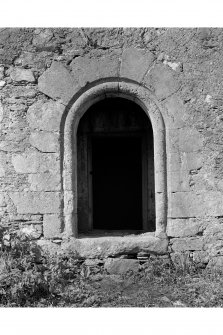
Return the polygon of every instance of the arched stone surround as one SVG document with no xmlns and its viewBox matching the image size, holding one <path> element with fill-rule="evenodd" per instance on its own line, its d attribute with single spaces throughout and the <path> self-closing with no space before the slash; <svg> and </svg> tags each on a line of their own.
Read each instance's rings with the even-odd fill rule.
<svg viewBox="0 0 223 335">
<path fill-rule="evenodd" d="M 79 122 L 81 118 L 91 105 L 99 101 L 108 97 L 121 97 L 131 100 L 140 105 L 148 116 L 151 122 L 154 136 L 155 192 L 156 222 L 156 237 L 165 237 L 167 218 L 167 184 L 166 161 L 166 145 L 165 124 L 161 112 L 154 100 L 155 100 L 150 91 L 146 88 L 137 83 L 130 82 L 127 80 L 115 80 L 101 82 L 86 90 L 74 103 L 67 114 L 64 126 L 64 150 L 63 173 L 64 209 L 64 213 L 65 232 L 67 236 L 77 237 L 77 148 L 77 140 L 76 135 Z"/>
</svg>

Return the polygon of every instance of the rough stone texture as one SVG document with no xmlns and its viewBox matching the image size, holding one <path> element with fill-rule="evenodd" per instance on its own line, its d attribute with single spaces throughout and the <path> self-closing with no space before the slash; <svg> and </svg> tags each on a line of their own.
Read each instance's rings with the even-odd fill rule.
<svg viewBox="0 0 223 335">
<path fill-rule="evenodd" d="M 14 192 L 16 193 L 10 193 L 10 196 L 17 209 L 18 214 L 40 214 L 55 213 L 59 213 L 60 209 L 60 196 L 58 192 L 28 192 L 24 193 L 18 192 Z"/>
<path fill-rule="evenodd" d="M 208 223 L 204 220 L 200 219 L 191 218 L 187 219 L 173 219 L 168 221 L 167 230 L 167 235 L 170 237 L 188 237 L 197 235 L 198 233 L 202 233 L 205 229 Z"/>
<path fill-rule="evenodd" d="M 222 239 L 223 193 L 223 137 L 222 133 L 223 83 L 223 29 L 207 28 L 192 29 L 178 28 L 59 28 L 17 29 L 6 28 L 0 30 L 0 209 L 1 225 L 12 225 L 17 228 L 19 220 L 28 224 L 34 220 L 42 224 L 43 215 L 56 215 L 54 228 L 45 229 L 46 236 L 53 238 L 64 231 L 65 224 L 58 221 L 57 214 L 62 214 L 64 202 L 68 214 L 72 213 L 72 186 L 67 193 L 65 200 L 60 203 L 59 199 L 63 197 L 62 181 L 64 124 L 69 108 L 67 104 L 95 85 L 104 81 L 108 82 L 115 78 L 119 81 L 119 88 L 131 81 L 139 82 L 139 91 L 148 88 L 148 94 L 143 97 L 142 105 L 150 95 L 157 104 L 165 124 L 165 138 L 167 165 L 167 181 L 164 177 L 156 186 L 160 196 L 166 183 L 168 194 L 168 224 L 167 231 L 173 251 L 187 254 L 198 263 L 221 266 L 223 251 Z M 139 242 L 136 235 L 124 248 L 120 242 L 106 242 L 109 249 L 102 248 L 102 255 L 112 255 L 121 252 L 143 248 L 148 242 L 151 253 L 166 249 L 166 241 L 154 240 Z M 83 255 L 99 255 L 96 241 L 86 243 L 81 239 L 71 243 Z M 57 232 L 50 234 L 50 230 L 55 228 Z M 155 121 L 158 116 L 152 109 Z M 133 89 L 132 96 L 137 93 Z"/>
<path fill-rule="evenodd" d="M 177 192 L 171 194 L 171 200 L 170 217 L 177 218 L 198 217 L 211 216 L 215 217 L 216 216 L 223 216 L 223 198 L 221 198 L 221 192 L 210 191 L 208 192 L 201 192 L 197 193 L 193 192 Z"/>
<path fill-rule="evenodd" d="M 42 74 L 38 81 L 38 86 L 39 90 L 48 96 L 54 99 L 60 99 L 65 105 L 69 102 L 74 95 L 78 89 L 78 86 L 74 79 L 70 74 L 68 70 L 59 62 L 53 62 L 50 68 Z"/>
<path fill-rule="evenodd" d="M 12 164 L 16 172 L 19 173 L 24 174 L 43 172 L 49 172 L 59 173 L 59 156 L 56 154 L 52 153 L 48 154 L 44 153 L 40 153 L 36 151 L 31 151 L 23 154 L 14 154 L 12 157 Z"/>
<path fill-rule="evenodd" d="M 20 68 L 14 68 L 10 74 L 11 79 L 15 82 L 28 82 L 33 83 L 35 82 L 35 78 L 31 70 L 28 70 Z"/>
<path fill-rule="evenodd" d="M 30 182 L 30 190 L 33 191 L 59 191 L 61 188 L 61 178 L 59 173 L 51 173 L 46 171 L 46 172 L 34 174 L 29 174 L 28 179 L 29 184 Z"/>
<path fill-rule="evenodd" d="M 152 253 L 157 254 L 165 254 L 167 251 L 168 243 L 168 239 L 161 239 L 157 238 L 151 233 L 144 233 L 146 234 L 119 237 L 115 236 L 111 237 L 99 237 L 89 238 L 89 237 L 77 239 L 71 239 L 69 243 L 65 241 L 62 244 L 62 250 L 69 250 L 77 253 L 80 257 L 87 258 L 100 258 L 112 256 L 112 257 L 124 254 L 136 254 L 143 251 L 148 254 Z"/>
<path fill-rule="evenodd" d="M 42 225 L 34 225 L 32 224 L 26 227 L 20 228 L 20 233 L 21 235 L 29 240 L 33 240 L 38 239 L 41 237 L 43 229 L 42 230 Z"/>
<path fill-rule="evenodd" d="M 60 237 L 62 232 L 61 221 L 61 219 L 59 215 L 55 214 L 46 214 L 44 215 L 43 224 L 43 229 L 44 237 L 47 238 L 53 238 Z"/>
<path fill-rule="evenodd" d="M 59 137 L 57 134 L 48 132 L 32 132 L 29 139 L 31 145 L 36 148 L 40 151 L 45 152 L 58 152 L 59 150 Z"/>
<path fill-rule="evenodd" d="M 124 274 L 129 271 L 135 273 L 139 270 L 139 262 L 138 260 L 130 259 L 115 259 L 109 258 L 105 260 L 104 267 L 106 271 L 110 274 L 120 275 Z"/>
<path fill-rule="evenodd" d="M 190 237 L 186 238 L 181 238 L 173 239 L 171 240 L 172 246 L 171 246 L 173 251 L 178 252 L 190 251 L 198 250 L 202 250 L 203 248 L 203 241 L 202 237 Z"/>
<path fill-rule="evenodd" d="M 72 72 L 76 80 L 78 80 L 80 86 L 82 87 L 89 83 L 102 78 L 118 77 L 119 70 L 119 66 L 120 60 L 119 62 L 120 53 L 115 52 L 111 53 L 106 53 L 101 55 L 97 53 L 95 55 L 94 53 L 84 57 L 79 57 L 75 58 L 71 64 Z"/>
<path fill-rule="evenodd" d="M 179 87 L 179 83 L 178 83 L 177 79 L 175 79 L 173 71 L 172 71 L 167 67 L 163 65 L 156 65 L 155 67 L 150 70 L 143 80 L 145 84 L 149 87 L 153 89 L 158 99 L 162 99 L 166 98 L 177 91 Z"/>
<path fill-rule="evenodd" d="M 51 101 L 45 102 L 40 100 L 32 105 L 28 110 L 27 113 L 27 120 L 29 125 L 31 129 L 35 129 L 49 131 L 59 131 L 59 128 L 63 111 L 64 111 L 64 106 L 58 102 Z"/>
<path fill-rule="evenodd" d="M 122 77 L 126 77 L 135 81 L 140 82 L 141 82 L 145 74 L 148 70 L 152 63 L 154 59 L 154 58 L 153 54 L 145 50 L 138 49 L 134 48 L 128 48 L 123 51 L 120 72 L 120 76 Z"/>
</svg>

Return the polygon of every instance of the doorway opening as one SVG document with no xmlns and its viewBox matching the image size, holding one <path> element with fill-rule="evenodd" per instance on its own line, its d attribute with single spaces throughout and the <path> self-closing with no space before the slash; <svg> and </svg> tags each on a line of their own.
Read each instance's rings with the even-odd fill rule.
<svg viewBox="0 0 223 335">
<path fill-rule="evenodd" d="M 77 134 L 77 187 L 78 233 L 113 232 L 138 233 L 149 231 L 155 231 L 155 203 L 153 133 L 150 120 L 140 106 L 129 100 L 121 98 L 107 98 L 91 106 L 82 117 L 79 124 Z"/>
</svg>

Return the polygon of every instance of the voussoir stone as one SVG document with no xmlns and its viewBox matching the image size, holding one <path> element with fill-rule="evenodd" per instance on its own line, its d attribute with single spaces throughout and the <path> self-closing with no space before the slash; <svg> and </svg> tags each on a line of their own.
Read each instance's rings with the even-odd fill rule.
<svg viewBox="0 0 223 335">
<path fill-rule="evenodd" d="M 12 193 L 12 191 L 9 195 L 17 209 L 18 214 L 44 214 L 59 213 L 60 211 L 60 193 L 58 192 L 16 192 Z"/>
<path fill-rule="evenodd" d="M 120 76 L 140 82 L 143 78 L 145 74 L 148 70 L 152 63 L 154 59 L 154 58 L 153 54 L 148 51 L 147 51 L 140 49 L 132 48 L 128 48 L 123 51 L 120 72 Z"/>
<path fill-rule="evenodd" d="M 50 131 L 59 131 L 61 119 L 62 115 L 64 111 L 64 105 L 58 102 L 50 101 L 46 102 L 42 101 L 39 101 L 30 106 L 27 112 L 27 120 L 29 125 L 31 129 L 34 129 Z"/>
<path fill-rule="evenodd" d="M 40 131 L 42 132 L 32 132 L 30 136 L 29 141 L 32 146 L 36 148 L 40 151 L 45 152 L 58 152 L 59 150 L 59 138 L 58 134 L 50 132 Z"/>
<path fill-rule="evenodd" d="M 179 84 L 173 73 L 174 71 L 170 69 L 164 65 L 157 65 L 149 71 L 148 72 L 145 76 L 143 80 L 146 86 L 150 88 L 151 87 L 153 88 L 157 98 L 162 100 L 166 98 L 177 91 L 179 87 Z"/>
<path fill-rule="evenodd" d="M 139 261 L 134 259 L 117 259 L 109 258 L 105 260 L 104 267 L 106 271 L 110 274 L 115 274 L 119 275 L 124 274 L 129 271 L 134 272 L 138 272 L 139 268 Z"/>
<path fill-rule="evenodd" d="M 79 89 L 79 86 L 75 80 L 69 72 L 64 66 L 64 65 L 59 62 L 54 61 L 49 69 L 46 70 L 40 77 L 38 81 L 38 87 L 41 92 L 54 99 L 60 99 L 65 104 L 67 104 Z"/>
<path fill-rule="evenodd" d="M 35 82 L 35 78 L 32 71 L 29 69 L 18 68 L 14 68 L 11 72 L 10 75 L 11 79 L 15 82 L 28 82 L 33 83 Z"/>
<path fill-rule="evenodd" d="M 120 56 L 120 52 L 115 52 L 103 55 L 98 55 L 98 57 L 91 57 L 91 55 L 87 55 L 83 57 L 78 57 L 74 59 L 70 65 L 72 70 L 73 75 L 79 83 L 82 88 L 88 83 L 92 82 L 99 79 L 113 77 L 118 77 L 119 73 L 120 59 L 119 61 Z"/>
</svg>

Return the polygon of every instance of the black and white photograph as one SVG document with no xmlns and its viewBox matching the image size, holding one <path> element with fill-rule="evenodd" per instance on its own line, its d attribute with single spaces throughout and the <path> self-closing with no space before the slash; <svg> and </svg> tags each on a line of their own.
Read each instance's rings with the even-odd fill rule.
<svg viewBox="0 0 223 335">
<path fill-rule="evenodd" d="M 167 310 L 178 311 L 216 308 L 223 308 L 223 66 L 223 27 L 213 24 L 167 24 L 160 19 L 158 25 L 144 19 L 136 24 L 115 24 L 106 26 L 105 17 L 95 25 L 89 20 L 82 25 L 76 21 L 46 23 L 48 12 L 43 14 L 43 23 L 36 24 L 40 9 L 33 8 L 35 20 L 13 25 L 6 18 L 0 29 L 0 309 L 57 311 L 69 309 L 75 319 L 76 310 L 99 311 L 145 310 L 149 321 L 150 310 L 160 311 L 161 318 L 155 321 L 162 324 L 162 316 Z M 118 21 L 122 14 L 117 14 Z"/>
</svg>

